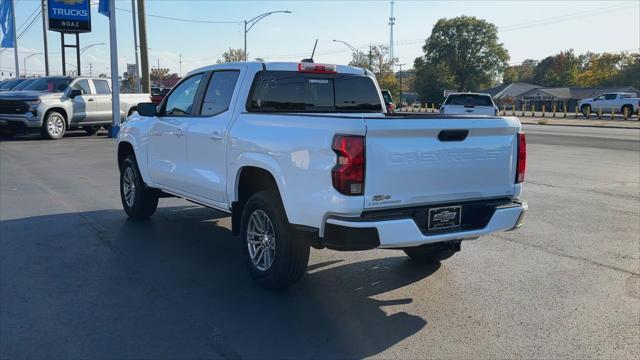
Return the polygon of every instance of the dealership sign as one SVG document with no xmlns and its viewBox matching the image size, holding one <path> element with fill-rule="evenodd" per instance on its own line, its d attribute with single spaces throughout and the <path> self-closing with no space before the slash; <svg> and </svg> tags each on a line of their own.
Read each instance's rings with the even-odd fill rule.
<svg viewBox="0 0 640 360">
<path fill-rule="evenodd" d="M 91 32 L 91 21 L 90 0 L 48 0 L 48 30 L 70 33 Z"/>
</svg>

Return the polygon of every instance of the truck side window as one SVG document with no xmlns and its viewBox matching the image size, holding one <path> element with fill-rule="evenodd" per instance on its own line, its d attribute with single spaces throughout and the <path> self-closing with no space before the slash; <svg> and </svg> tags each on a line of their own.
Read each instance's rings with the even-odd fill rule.
<svg viewBox="0 0 640 360">
<path fill-rule="evenodd" d="M 191 114 L 195 97 L 202 78 L 203 74 L 197 74 L 183 81 L 171 92 L 166 101 L 164 114 L 170 116 L 183 116 Z"/>
<path fill-rule="evenodd" d="M 81 90 L 83 95 L 86 95 L 91 94 L 91 93 L 89 85 L 88 80 L 84 79 L 77 81 L 72 87 L 72 89 L 79 90 Z"/>
<path fill-rule="evenodd" d="M 239 74 L 239 71 L 217 71 L 213 73 L 205 94 L 201 111 L 201 115 L 207 116 L 211 116 L 219 114 L 228 110 L 230 105 L 231 100 Z"/>
<path fill-rule="evenodd" d="M 616 94 L 606 94 L 604 95 L 605 99 L 606 100 L 615 100 L 616 98 Z"/>
<path fill-rule="evenodd" d="M 105 80 L 93 80 L 94 86 L 96 89 L 97 94 L 110 94 L 111 92 L 111 88 L 110 90 L 109 83 Z"/>
</svg>

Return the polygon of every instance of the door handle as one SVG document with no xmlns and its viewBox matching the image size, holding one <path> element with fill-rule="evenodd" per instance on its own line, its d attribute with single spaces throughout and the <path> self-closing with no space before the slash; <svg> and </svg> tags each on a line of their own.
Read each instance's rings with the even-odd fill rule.
<svg viewBox="0 0 640 360">
<path fill-rule="evenodd" d="M 165 134 L 168 135 L 172 135 L 180 137 L 185 135 L 182 129 L 180 128 L 178 128 L 174 131 L 165 131 Z"/>
<path fill-rule="evenodd" d="M 91 102 L 95 101 L 95 98 L 88 98 L 87 101 Z"/>
<path fill-rule="evenodd" d="M 208 135 L 209 138 L 213 140 L 222 140 L 223 138 L 222 133 L 219 131 L 214 131 Z"/>
</svg>

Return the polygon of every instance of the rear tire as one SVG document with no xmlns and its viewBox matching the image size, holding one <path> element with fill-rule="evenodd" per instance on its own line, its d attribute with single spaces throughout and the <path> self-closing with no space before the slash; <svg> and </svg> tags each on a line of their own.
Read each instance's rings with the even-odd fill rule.
<svg viewBox="0 0 640 360">
<path fill-rule="evenodd" d="M 120 171 L 120 194 L 123 207 L 128 216 L 133 219 L 147 219 L 155 213 L 158 203 L 158 190 L 147 187 L 144 183 L 136 162 L 134 155 L 129 155 L 122 163 Z"/>
<path fill-rule="evenodd" d="M 50 111 L 46 116 L 41 129 L 41 135 L 44 139 L 57 140 L 61 139 L 64 135 L 66 130 L 66 121 L 63 115 L 55 111 Z"/>
<path fill-rule="evenodd" d="M 634 115 L 634 111 L 633 106 L 629 105 L 624 105 L 626 106 L 623 106 L 621 110 L 622 110 L 622 114 L 624 115 L 626 109 L 627 113 L 627 117 L 629 118 L 633 116 Z"/>
<path fill-rule="evenodd" d="M 101 127 L 100 125 L 95 125 L 97 126 L 83 126 L 83 130 L 90 136 L 92 136 L 96 134 Z"/>
<path fill-rule="evenodd" d="M 436 243 L 432 244 L 427 244 L 415 247 L 412 247 L 403 249 L 406 254 L 413 260 L 422 263 L 434 263 L 438 262 L 443 261 L 451 257 L 457 252 L 451 248 L 451 244 L 443 243 Z"/>
<path fill-rule="evenodd" d="M 581 107 L 581 111 L 584 116 L 588 116 L 592 113 L 591 112 L 592 109 L 590 105 L 584 105 Z"/>
<path fill-rule="evenodd" d="M 310 245 L 304 238 L 296 238 L 295 231 L 288 222 L 282 203 L 278 195 L 272 191 L 260 191 L 249 198 L 242 211 L 241 230 L 242 247 L 246 265 L 252 278 L 261 286 L 270 289 L 282 289 L 295 283 L 302 277 L 306 270 L 309 257 Z"/>
</svg>

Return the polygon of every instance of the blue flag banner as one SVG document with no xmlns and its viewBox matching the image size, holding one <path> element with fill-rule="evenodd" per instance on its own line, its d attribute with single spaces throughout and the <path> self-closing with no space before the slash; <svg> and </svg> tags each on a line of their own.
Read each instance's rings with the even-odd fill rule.
<svg viewBox="0 0 640 360">
<path fill-rule="evenodd" d="M 109 10 L 110 5 L 110 3 L 109 5 L 110 0 L 99 0 L 99 4 L 98 11 L 99 13 L 108 17 L 110 17 L 110 8 Z"/>
<path fill-rule="evenodd" d="M 11 0 L 0 0 L 0 25 L 2 32 L 3 36 L 2 40 L 0 44 L 0 48 L 15 48 L 14 35 L 14 28 L 15 17 L 12 11 Z"/>
</svg>

